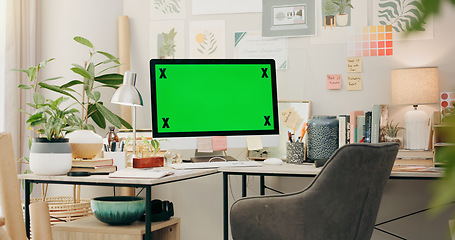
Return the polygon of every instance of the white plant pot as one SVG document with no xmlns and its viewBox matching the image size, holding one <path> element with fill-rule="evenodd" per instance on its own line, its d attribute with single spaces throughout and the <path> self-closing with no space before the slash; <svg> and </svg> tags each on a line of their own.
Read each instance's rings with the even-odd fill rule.
<svg viewBox="0 0 455 240">
<path fill-rule="evenodd" d="M 343 26 L 341 27 L 347 26 L 348 22 L 348 19 L 349 15 L 347 14 L 337 14 L 336 16 L 336 20 L 337 26 Z"/>
<path fill-rule="evenodd" d="M 63 175 L 70 171 L 72 164 L 72 160 L 71 147 L 69 143 L 68 139 L 54 139 L 53 141 L 49 141 L 44 138 L 34 138 L 31 149 L 29 162 L 30 166 L 30 170 L 34 173 L 38 175 Z"/>
<path fill-rule="evenodd" d="M 103 138 L 99 135 L 90 130 L 77 130 L 66 135 L 66 137 L 69 138 L 69 143 L 71 144 L 72 156 L 74 158 L 93 158 L 101 152 L 103 145 Z"/>
</svg>

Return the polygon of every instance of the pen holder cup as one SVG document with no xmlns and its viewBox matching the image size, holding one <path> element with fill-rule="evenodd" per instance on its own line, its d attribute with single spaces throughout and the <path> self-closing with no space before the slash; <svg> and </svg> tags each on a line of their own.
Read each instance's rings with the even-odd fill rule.
<svg viewBox="0 0 455 240">
<path fill-rule="evenodd" d="M 302 142 L 287 142 L 286 145 L 286 162 L 289 163 L 303 163 L 304 159 L 304 143 Z"/>
<path fill-rule="evenodd" d="M 120 170 L 125 168 L 126 166 L 126 152 L 103 152 L 104 156 L 104 158 L 112 158 L 113 160 L 113 165 L 117 166 L 117 170 Z"/>
</svg>

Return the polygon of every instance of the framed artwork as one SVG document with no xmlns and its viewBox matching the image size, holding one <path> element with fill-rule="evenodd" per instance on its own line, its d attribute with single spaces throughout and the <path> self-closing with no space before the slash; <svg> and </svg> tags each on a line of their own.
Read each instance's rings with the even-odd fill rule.
<svg viewBox="0 0 455 240">
<path fill-rule="evenodd" d="M 317 23 L 316 14 L 316 0 L 263 0 L 262 30 L 262 36 L 267 37 L 292 36 L 313 36 L 317 33 L 316 21 Z"/>
</svg>

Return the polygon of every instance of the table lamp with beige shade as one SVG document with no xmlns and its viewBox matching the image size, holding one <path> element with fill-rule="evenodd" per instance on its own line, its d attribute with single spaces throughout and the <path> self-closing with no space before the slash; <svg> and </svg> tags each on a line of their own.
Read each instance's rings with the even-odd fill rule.
<svg viewBox="0 0 455 240">
<path fill-rule="evenodd" d="M 426 137 L 427 139 L 428 122 L 429 116 L 423 111 L 418 109 L 418 105 L 427 104 L 437 104 L 439 100 L 438 67 L 423 67 L 419 68 L 395 69 L 391 71 L 391 80 L 392 104 L 408 104 L 414 106 L 414 110 L 408 111 L 405 115 L 404 125 L 405 129 L 405 135 L 404 139 L 405 143 L 405 149 L 414 150 L 425 150 L 427 147 Z"/>
</svg>

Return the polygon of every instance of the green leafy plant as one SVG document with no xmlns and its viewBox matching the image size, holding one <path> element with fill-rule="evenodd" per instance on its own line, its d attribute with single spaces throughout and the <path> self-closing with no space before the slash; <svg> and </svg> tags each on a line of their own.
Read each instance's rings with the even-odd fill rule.
<svg viewBox="0 0 455 240">
<path fill-rule="evenodd" d="M 167 56 L 173 56 L 175 52 L 175 47 L 176 47 L 174 38 L 177 34 L 177 33 L 173 27 L 169 32 L 170 33 L 162 33 L 163 39 L 163 44 L 161 48 L 160 49 L 160 56 L 164 57 Z"/>
<path fill-rule="evenodd" d="M 137 141 L 136 148 L 136 155 L 142 157 L 149 157 L 156 156 L 159 151 L 160 153 L 160 141 L 155 139 L 150 139 L 150 140 L 143 136 L 141 136 L 141 141 Z M 129 136 L 128 137 L 125 141 L 125 145 L 131 145 L 132 143 L 132 138 L 133 137 Z"/>
<path fill-rule="evenodd" d="M 80 112 L 76 109 L 70 108 L 72 105 L 60 110 L 60 104 L 69 99 L 67 98 L 61 97 L 56 100 L 46 99 L 38 90 L 45 82 L 59 79 L 62 77 L 57 77 L 39 80 L 38 75 L 40 70 L 44 68 L 48 63 L 54 60 L 54 58 L 52 58 L 41 62 L 36 66 L 29 67 L 28 69 L 14 69 L 12 70 L 26 73 L 29 80 L 29 84 L 21 84 L 17 87 L 24 90 L 33 90 L 33 103 L 27 103 L 27 105 L 33 108 L 35 112 L 28 112 L 24 109 L 18 109 L 29 116 L 26 121 L 30 130 L 34 130 L 41 136 L 45 136 L 48 140 L 62 138 L 68 133 L 77 129 L 76 123 L 81 120 L 74 114 Z"/>
<path fill-rule="evenodd" d="M 106 73 L 107 70 L 115 68 L 120 65 L 118 59 L 111 54 L 103 51 L 97 51 L 90 41 L 79 36 L 73 38 L 76 42 L 81 44 L 88 48 L 89 52 L 89 58 L 84 61 L 83 65 L 76 64 L 72 64 L 71 71 L 83 79 L 72 80 L 60 86 L 56 85 L 51 85 L 44 82 L 38 83 L 42 87 L 71 98 L 77 102 L 82 108 L 80 120 L 78 123 L 80 129 L 89 129 L 95 131 L 94 125 L 88 123 L 88 119 L 92 119 L 95 124 L 102 129 L 106 129 L 106 120 L 118 128 L 124 126 L 130 129 L 132 128 L 130 124 L 120 117 L 112 112 L 105 106 L 101 100 L 101 94 L 99 89 L 104 87 L 117 89 L 123 81 L 123 75 L 115 73 Z M 97 56 L 104 57 L 104 60 L 95 63 L 92 60 Z M 83 86 L 81 93 L 72 88 L 79 85 Z M 78 96 L 83 99 L 81 101 L 75 96 Z"/>
<path fill-rule="evenodd" d="M 453 5 L 455 5 L 455 0 L 421 0 L 422 9 L 422 13 L 421 18 L 420 18 L 416 21 L 411 23 L 411 28 L 407 29 L 407 33 L 414 31 L 421 31 L 421 30 L 426 23 L 426 20 L 432 16 L 434 16 L 438 15 L 441 7 L 444 2 L 448 2 Z"/>
<path fill-rule="evenodd" d="M 333 0 L 333 3 L 338 6 L 338 12 L 340 15 L 345 14 L 345 9 L 348 7 L 354 9 L 353 5 L 351 4 L 351 0 Z"/>
<path fill-rule="evenodd" d="M 422 19 L 422 15 L 423 7 L 420 1 L 416 0 L 381 0 L 379 3 L 379 7 L 378 16 L 380 20 L 379 23 L 383 25 L 392 25 L 393 29 L 397 32 L 402 32 L 406 31 L 410 29 L 418 23 Z M 425 31 L 425 29 L 421 26 L 413 30 Z M 425 24 L 425 20 L 421 23 Z"/>
<path fill-rule="evenodd" d="M 387 123 L 384 129 L 386 135 L 390 137 L 397 137 L 399 131 L 405 129 L 402 127 L 397 126 L 399 125 L 398 123 L 396 124 L 393 123 L 393 119 L 392 121 Z"/>
<path fill-rule="evenodd" d="M 328 0 L 324 2 L 322 6 L 322 12 L 327 16 L 334 16 L 338 11 L 338 7 L 332 0 Z"/>
</svg>

